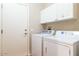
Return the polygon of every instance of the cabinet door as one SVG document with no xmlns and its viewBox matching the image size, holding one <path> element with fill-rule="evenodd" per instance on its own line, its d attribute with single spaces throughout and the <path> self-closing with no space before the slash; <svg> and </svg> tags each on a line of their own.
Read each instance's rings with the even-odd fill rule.
<svg viewBox="0 0 79 59">
<path fill-rule="evenodd" d="M 28 38 L 28 33 L 27 35 L 28 31 L 27 33 L 28 30 L 27 25 L 28 21 L 27 23 L 28 17 L 28 7 L 20 4 L 12 3 L 4 3 L 3 6 L 3 30 L 4 28 L 3 37 L 3 55 L 6 56 L 22 56 L 27 55 L 28 51 L 28 42 L 27 44 L 28 40 L 27 41 Z"/>
<path fill-rule="evenodd" d="M 52 22 L 56 21 L 56 4 L 54 4 L 49 7 L 47 13 L 48 17 L 47 21 L 48 19 L 48 22 Z"/>
<path fill-rule="evenodd" d="M 57 17 L 58 21 L 61 20 L 65 20 L 73 18 L 74 13 L 73 15 L 74 10 L 73 12 L 73 7 L 74 7 L 72 3 L 67 3 L 63 4 L 64 3 L 59 4 L 61 3 L 57 4 L 56 5 Z"/>
<path fill-rule="evenodd" d="M 57 44 L 58 50 L 58 51 L 57 55 L 60 56 L 70 56 L 71 52 L 69 48 L 70 47 L 68 47 L 61 45 Z"/>
<path fill-rule="evenodd" d="M 42 37 L 39 35 L 32 35 L 32 56 L 41 56 L 42 54 Z"/>
<path fill-rule="evenodd" d="M 54 4 L 48 7 L 42 11 L 41 12 L 41 23 L 46 23 L 55 21 L 56 17 L 56 4 Z"/>
<path fill-rule="evenodd" d="M 57 54 L 57 47 L 55 43 L 47 42 L 49 41 L 44 41 L 44 45 L 43 54 L 45 56 L 56 56 Z"/>
<path fill-rule="evenodd" d="M 47 8 L 42 11 L 41 12 L 41 21 L 39 22 L 43 23 L 47 23 L 48 16 L 47 12 Z"/>
<path fill-rule="evenodd" d="M 69 47 L 64 46 L 56 43 L 54 42 L 44 41 L 44 48 L 43 52 L 44 56 L 70 56 L 71 55 L 71 51 L 70 51 Z"/>
<path fill-rule="evenodd" d="M 72 11 L 75 9 L 72 8 L 74 8 L 73 4 L 74 5 L 73 3 L 66 3 L 68 4 L 63 4 L 63 8 L 62 9 L 64 10 L 64 14 L 63 18 L 65 19 L 69 19 L 74 18 L 74 12 L 76 11 Z"/>
<path fill-rule="evenodd" d="M 61 8 L 63 8 L 63 4 L 61 3 L 57 3 L 56 6 L 56 11 L 57 21 L 62 20 L 64 15 L 64 10 Z"/>
<path fill-rule="evenodd" d="M 57 52 L 58 48 L 56 44 L 55 43 L 47 42 L 47 56 L 57 56 Z"/>
<path fill-rule="evenodd" d="M 54 43 L 52 43 L 48 42 L 47 45 L 47 56 L 69 56 L 71 53 L 69 49 L 69 47 L 68 47 Z"/>
</svg>

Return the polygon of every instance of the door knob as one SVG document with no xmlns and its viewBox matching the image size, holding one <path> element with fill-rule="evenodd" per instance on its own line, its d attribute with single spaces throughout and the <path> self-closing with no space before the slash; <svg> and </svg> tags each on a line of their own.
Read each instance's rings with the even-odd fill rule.
<svg viewBox="0 0 79 59">
<path fill-rule="evenodd" d="M 24 30 L 27 31 L 27 29 Z"/>
<path fill-rule="evenodd" d="M 24 37 L 26 37 L 27 33 L 24 33 Z"/>
<path fill-rule="evenodd" d="M 23 33 L 26 35 L 27 35 L 27 33 Z"/>
</svg>

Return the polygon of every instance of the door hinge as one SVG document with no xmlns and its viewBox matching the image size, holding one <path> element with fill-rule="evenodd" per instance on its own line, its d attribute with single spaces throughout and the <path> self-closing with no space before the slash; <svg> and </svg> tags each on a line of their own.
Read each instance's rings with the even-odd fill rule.
<svg viewBox="0 0 79 59">
<path fill-rule="evenodd" d="M 1 29 L 1 34 L 3 34 L 3 29 Z"/>
</svg>

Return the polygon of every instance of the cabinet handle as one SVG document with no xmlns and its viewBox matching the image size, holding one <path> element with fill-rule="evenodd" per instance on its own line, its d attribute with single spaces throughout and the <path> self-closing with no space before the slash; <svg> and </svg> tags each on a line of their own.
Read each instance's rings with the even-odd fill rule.
<svg viewBox="0 0 79 59">
<path fill-rule="evenodd" d="M 3 34 L 3 29 L 1 29 L 1 34 Z"/>
<path fill-rule="evenodd" d="M 26 37 L 27 33 L 24 33 L 24 37 Z"/>
<path fill-rule="evenodd" d="M 27 33 L 23 33 L 26 35 L 27 35 Z"/>
<path fill-rule="evenodd" d="M 27 29 L 24 30 L 27 31 Z"/>
<path fill-rule="evenodd" d="M 69 48 L 69 57 L 71 54 L 71 52 Z"/>
<path fill-rule="evenodd" d="M 45 48 L 45 53 L 47 53 L 47 48 Z"/>
</svg>

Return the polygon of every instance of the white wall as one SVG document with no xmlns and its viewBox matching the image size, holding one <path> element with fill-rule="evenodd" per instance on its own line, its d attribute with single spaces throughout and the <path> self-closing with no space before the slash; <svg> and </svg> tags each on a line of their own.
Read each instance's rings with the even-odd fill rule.
<svg viewBox="0 0 79 59">
<path fill-rule="evenodd" d="M 31 34 L 34 33 L 40 32 L 42 29 L 42 27 L 40 23 L 40 10 L 42 9 L 41 4 L 34 3 L 30 3 L 29 8 L 29 24 L 30 36 L 30 42 L 29 40 L 30 45 L 29 49 L 31 49 Z"/>
<path fill-rule="evenodd" d="M 36 33 L 41 31 L 42 29 L 42 27 L 40 23 L 40 12 L 41 8 L 40 4 L 35 3 L 37 4 L 31 3 L 29 7 L 29 22 L 30 30 L 32 33 Z"/>
<path fill-rule="evenodd" d="M 53 4 L 55 3 L 41 3 L 42 10 L 41 8 L 42 11 L 43 9 L 48 7 Z"/>
</svg>

